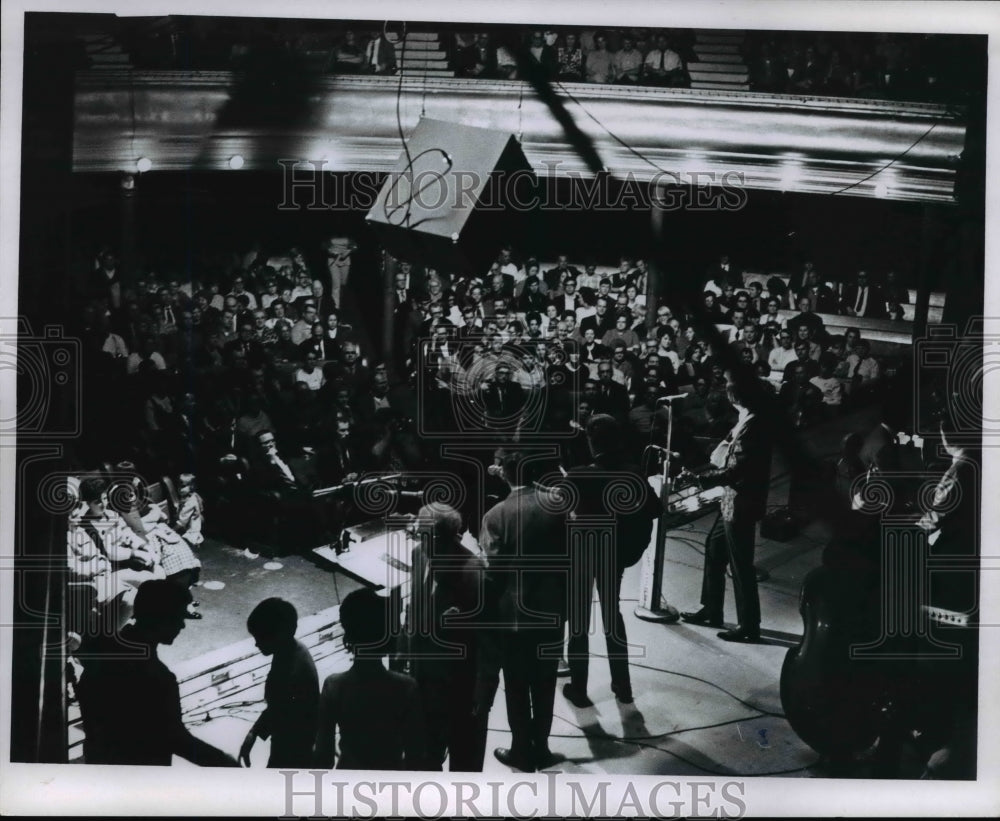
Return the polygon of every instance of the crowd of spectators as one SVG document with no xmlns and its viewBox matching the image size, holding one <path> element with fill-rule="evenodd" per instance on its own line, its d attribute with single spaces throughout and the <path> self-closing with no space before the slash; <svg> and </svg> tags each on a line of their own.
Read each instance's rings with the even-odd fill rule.
<svg viewBox="0 0 1000 821">
<path fill-rule="evenodd" d="M 523 65 L 519 65 L 518 54 L 540 67 L 545 75 L 554 80 L 606 84 L 685 86 L 690 83 L 685 65 L 694 58 L 692 34 L 684 30 L 643 29 L 621 30 L 573 30 L 536 28 L 523 30 L 480 31 L 473 35 L 456 34 L 454 39 L 452 65 L 458 76 L 497 79 L 521 79 Z"/>
<path fill-rule="evenodd" d="M 746 31 L 739 51 L 742 61 L 734 66 L 749 69 L 750 90 L 777 93 L 952 102 L 983 85 L 975 63 L 975 52 L 959 36 L 899 33 Z M 335 21 L 256 20 L 201 17 L 169 17 L 156 22 L 121 23 L 118 35 L 137 68 L 211 70 L 251 68 L 255 60 L 274 61 L 283 55 L 302 70 L 324 73 L 395 74 L 399 67 L 402 26 L 375 28 Z M 406 31 L 433 31 L 447 57 L 447 67 L 461 78 L 520 79 L 519 58 L 537 62 L 553 80 L 614 84 L 689 85 L 688 64 L 699 61 L 692 30 L 639 27 L 628 28 L 544 27 L 492 25 L 471 32 L 445 23 L 434 29 L 407 24 Z"/>
<path fill-rule="evenodd" d="M 745 62 L 749 66 L 751 89 L 762 92 L 929 101 L 945 101 L 959 99 L 966 92 L 975 90 L 978 83 L 972 71 L 968 49 L 956 38 L 943 35 L 847 33 L 813 33 L 749 31 L 743 49 Z"/>
<path fill-rule="evenodd" d="M 84 433 L 79 442 L 79 469 L 112 476 L 124 469 L 145 477 L 180 477 L 184 505 L 191 505 L 194 476 L 210 508 L 230 507 L 228 539 L 243 548 L 255 540 L 289 546 L 337 542 L 345 525 L 363 518 L 347 490 L 314 498 L 315 489 L 346 488 L 367 474 L 452 470 L 463 483 L 462 465 L 443 461 L 441 444 L 462 445 L 470 433 L 515 446 L 527 438 L 560 443 L 559 467 L 567 471 L 590 462 L 584 431 L 591 416 L 606 413 L 620 424 L 629 460 L 655 473 L 652 445 L 666 446 L 663 395 L 686 394 L 675 406 L 674 447 L 688 464 L 702 464 L 712 440 L 728 431 L 735 413 L 727 398 L 727 370 L 742 362 L 797 429 L 817 423 L 881 396 L 888 374 L 856 327 L 841 335 L 828 332 L 823 317 L 839 311 L 857 317 L 885 316 L 892 301 L 860 275 L 856 285 L 834 293 L 808 264 L 787 290 L 781 278 L 742 287 L 743 275 L 724 255 L 705 272 L 702 302 L 677 311 L 652 293 L 649 261 L 623 254 L 617 267 L 575 266 L 564 253 L 548 266 L 505 247 L 485 273 L 449 274 L 415 261 L 399 261 L 394 271 L 393 349 L 386 359 L 337 304 L 350 290 L 344 265 L 355 243 L 343 237 L 324 243 L 315 257 L 294 246 L 268 257 L 258 246 L 239 256 L 228 276 L 186 280 L 149 271 L 133 282 L 120 282 L 114 253 L 100 252 L 88 280 L 79 328 L 89 400 L 83 410 Z M 196 556 L 184 547 L 193 532 L 178 510 L 167 522 L 159 506 L 121 509 L 103 532 L 87 526 L 82 506 L 109 503 L 89 483 L 71 525 L 71 558 L 81 580 L 106 579 L 98 599 L 115 600 L 131 582 L 123 573 L 154 573 L 164 554 L 183 553 L 184 580 L 199 567 Z M 482 514 L 472 493 L 462 516 L 474 529 Z M 139 568 L 134 550 L 151 554 Z"/>
<path fill-rule="evenodd" d="M 342 421 L 364 467 L 417 467 L 423 459 L 417 431 L 456 431 L 499 414 L 493 389 L 498 375 L 513 383 L 502 412 L 518 425 L 563 431 L 579 396 L 628 425 L 631 414 L 641 419 L 646 398 L 687 388 L 722 394 L 720 338 L 778 386 L 796 381 L 795 348 L 805 345 L 807 380 L 837 378 L 847 396 L 861 383 L 878 384 L 881 374 L 866 342 L 852 329 L 843 340 L 827 333 L 821 315 L 840 313 L 863 318 L 899 316 L 908 295 L 891 276 L 884 285 L 869 284 L 863 270 L 854 284 L 833 291 L 809 263 L 787 288 L 780 278 L 744 287 L 742 275 L 724 256 L 705 275 L 703 308 L 724 334 L 713 341 L 697 330 L 693 315 L 675 315 L 666 303 L 647 305 L 650 271 L 646 260 L 623 255 L 617 269 L 573 265 L 564 253 L 545 271 L 536 259 L 520 260 L 506 247 L 483 274 L 450 274 L 402 260 L 395 274 L 394 349 L 388 362 L 348 323 L 334 298 L 329 259 L 311 264 L 299 248 L 270 257 L 251 250 L 228 278 L 187 281 L 151 272 L 127 286 L 117 283 L 115 255 L 105 252 L 97 260 L 79 329 L 90 373 L 120 400 L 115 409 L 102 408 L 91 422 L 106 434 L 90 463 L 130 461 L 152 476 L 195 472 L 210 493 L 220 459 L 230 456 L 249 466 L 261 455 L 257 435 L 270 430 L 287 456 L 310 456 L 318 479 L 332 485 L 342 479 L 341 457 L 329 450 Z M 832 386 L 816 385 L 828 406 L 841 403 Z M 511 411 L 510 401 L 534 410 L 530 421 Z"/>
</svg>

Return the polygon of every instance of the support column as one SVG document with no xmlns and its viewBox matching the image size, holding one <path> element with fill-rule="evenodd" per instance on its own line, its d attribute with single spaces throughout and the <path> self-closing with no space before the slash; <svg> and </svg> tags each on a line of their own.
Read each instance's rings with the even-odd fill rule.
<svg viewBox="0 0 1000 821">
<path fill-rule="evenodd" d="M 397 265 L 396 261 L 383 249 L 380 253 L 380 270 L 383 289 L 383 299 L 382 312 L 383 316 L 382 343 L 382 350 L 383 360 L 393 374 L 397 370 L 393 352 L 395 331 L 395 301 L 394 278 Z"/>
<path fill-rule="evenodd" d="M 136 219 L 138 184 L 139 180 L 138 175 L 126 174 L 121 177 L 119 189 L 120 197 L 120 222 L 119 283 L 120 289 L 132 287 L 138 278 L 138 246 L 136 234 Z"/>
</svg>

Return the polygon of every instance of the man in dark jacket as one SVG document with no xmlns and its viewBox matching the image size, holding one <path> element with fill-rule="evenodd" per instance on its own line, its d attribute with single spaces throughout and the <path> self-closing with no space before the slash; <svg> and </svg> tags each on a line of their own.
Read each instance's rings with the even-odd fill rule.
<svg viewBox="0 0 1000 821">
<path fill-rule="evenodd" d="M 731 565 L 739 625 L 734 629 L 719 632 L 719 637 L 727 641 L 757 642 L 760 634 L 760 608 L 754 559 L 756 523 L 765 515 L 769 485 L 772 445 L 766 419 L 748 408 L 736 385 L 730 382 L 727 387 L 727 397 L 739 414 L 736 424 L 714 453 L 712 461 L 716 467 L 698 475 L 685 472 L 686 476 L 692 478 L 704 489 L 723 486 L 719 516 L 706 542 L 701 609 L 681 614 L 685 622 L 722 627 L 726 566 Z"/>
<path fill-rule="evenodd" d="M 511 732 L 511 747 L 495 749 L 494 756 L 503 764 L 527 772 L 543 769 L 554 762 L 547 742 L 552 724 L 558 661 L 564 633 L 568 565 L 566 533 L 566 502 L 559 495 L 534 484 L 538 462 L 526 462 L 521 453 L 509 452 L 503 456 L 502 475 L 511 488 L 509 496 L 484 514 L 479 540 L 487 559 L 486 586 L 494 600 L 499 627 L 508 720 Z"/>
<path fill-rule="evenodd" d="M 591 706 L 587 691 L 589 661 L 589 634 L 593 588 L 597 585 L 611 675 L 611 689 L 620 702 L 627 704 L 633 701 L 629 670 L 625 626 L 620 607 L 621 580 L 625 568 L 634 563 L 648 545 L 652 521 L 658 511 L 656 496 L 636 465 L 628 465 L 624 459 L 625 443 L 620 424 L 610 415 L 596 414 L 587 421 L 586 433 L 593 460 L 591 464 L 573 469 L 568 476 L 577 491 L 576 520 L 593 522 L 597 530 L 610 529 L 610 541 L 599 532 L 581 539 L 571 539 L 571 571 L 568 651 L 571 680 L 563 689 L 564 696 L 577 707 Z M 618 488 L 622 497 L 636 501 L 634 505 L 624 505 L 610 510 L 605 500 Z"/>
</svg>

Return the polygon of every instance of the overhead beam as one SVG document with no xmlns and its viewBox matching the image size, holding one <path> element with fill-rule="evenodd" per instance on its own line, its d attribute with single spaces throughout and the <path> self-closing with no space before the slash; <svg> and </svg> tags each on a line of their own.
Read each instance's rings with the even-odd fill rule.
<svg viewBox="0 0 1000 821">
<path fill-rule="evenodd" d="M 520 136 L 525 154 L 540 176 L 590 175 L 556 118 L 525 82 L 441 78 L 324 76 L 312 77 L 294 118 L 276 117 L 269 124 L 266 107 L 241 111 L 238 128 L 224 125 L 242 76 L 228 72 L 103 72 L 80 72 L 75 93 L 73 169 L 80 172 L 134 171 L 139 156 L 152 160 L 152 170 L 228 170 L 231 156 L 241 155 L 246 170 L 277 170 L 279 161 L 320 162 L 329 171 L 390 171 L 402 151 L 396 119 L 398 93 L 401 127 L 408 136 L 422 115 L 459 124 L 497 129 Z M 942 105 L 701 90 L 603 86 L 574 83 L 555 87 L 579 128 L 592 139 L 606 168 L 616 175 L 700 185 L 729 181 L 747 188 L 942 203 L 953 202 L 955 172 L 966 135 L 962 112 Z"/>
</svg>

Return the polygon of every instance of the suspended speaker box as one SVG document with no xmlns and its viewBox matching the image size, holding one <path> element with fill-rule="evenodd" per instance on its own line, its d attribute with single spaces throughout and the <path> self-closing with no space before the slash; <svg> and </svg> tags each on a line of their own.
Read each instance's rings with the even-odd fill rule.
<svg viewBox="0 0 1000 821">
<path fill-rule="evenodd" d="M 450 272 L 484 274 L 504 244 L 519 244 L 531 210 L 535 209 L 537 180 L 515 137 L 508 133 L 422 118 L 406 143 L 406 147 L 366 217 L 380 243 L 395 257 Z"/>
</svg>

